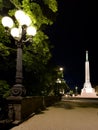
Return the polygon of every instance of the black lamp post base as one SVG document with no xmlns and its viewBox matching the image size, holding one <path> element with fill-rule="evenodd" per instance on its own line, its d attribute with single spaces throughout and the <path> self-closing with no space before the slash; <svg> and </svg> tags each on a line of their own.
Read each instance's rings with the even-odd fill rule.
<svg viewBox="0 0 98 130">
<path fill-rule="evenodd" d="M 25 96 L 26 94 L 26 90 L 22 84 L 16 84 L 12 87 L 11 92 L 11 96 Z"/>
</svg>

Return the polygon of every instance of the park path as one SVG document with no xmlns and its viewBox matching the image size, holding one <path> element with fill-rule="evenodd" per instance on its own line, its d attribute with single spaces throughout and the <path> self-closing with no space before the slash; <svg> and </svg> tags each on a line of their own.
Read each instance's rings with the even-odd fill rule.
<svg viewBox="0 0 98 130">
<path fill-rule="evenodd" d="M 9 130 L 98 130 L 98 107 L 81 107 L 72 103 L 63 102 L 59 102 L 53 106 L 49 107 L 45 110 L 40 113 L 33 116 L 27 120 L 17 126 L 16 126 Z"/>
</svg>

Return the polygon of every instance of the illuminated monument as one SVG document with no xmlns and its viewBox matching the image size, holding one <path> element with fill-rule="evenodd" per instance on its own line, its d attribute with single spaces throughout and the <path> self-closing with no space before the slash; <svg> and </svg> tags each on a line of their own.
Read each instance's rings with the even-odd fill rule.
<svg viewBox="0 0 98 130">
<path fill-rule="evenodd" d="M 90 70 L 88 58 L 88 51 L 86 51 L 86 55 L 85 68 L 85 82 L 82 90 L 81 91 L 81 96 L 86 97 L 95 97 L 96 95 L 95 89 L 93 88 L 92 87 L 90 81 Z"/>
</svg>

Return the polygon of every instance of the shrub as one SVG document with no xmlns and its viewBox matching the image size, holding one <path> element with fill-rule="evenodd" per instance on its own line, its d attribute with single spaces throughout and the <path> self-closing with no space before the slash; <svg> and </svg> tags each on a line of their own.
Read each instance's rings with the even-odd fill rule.
<svg viewBox="0 0 98 130">
<path fill-rule="evenodd" d="M 4 98 L 8 97 L 10 93 L 10 85 L 6 82 L 8 81 L 2 80 L 0 80 L 0 96 Z"/>
</svg>

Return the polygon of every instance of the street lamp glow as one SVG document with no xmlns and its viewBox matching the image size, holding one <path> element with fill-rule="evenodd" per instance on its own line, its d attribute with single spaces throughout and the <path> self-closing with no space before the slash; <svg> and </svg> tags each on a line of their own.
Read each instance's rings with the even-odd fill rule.
<svg viewBox="0 0 98 130">
<path fill-rule="evenodd" d="M 31 23 L 32 22 L 29 16 L 25 15 L 20 19 L 18 20 L 19 24 L 20 25 L 24 25 L 29 26 Z"/>
<path fill-rule="evenodd" d="M 15 17 L 19 23 L 20 25 L 24 25 L 29 26 L 32 22 L 29 16 L 24 13 L 23 11 L 19 10 L 15 12 Z"/>
<path fill-rule="evenodd" d="M 22 19 L 25 15 L 25 13 L 21 10 L 17 10 L 15 13 L 15 18 L 18 20 Z"/>
<path fill-rule="evenodd" d="M 32 26 L 29 26 L 27 29 L 27 34 L 33 36 L 37 35 L 36 34 L 36 28 Z"/>
<path fill-rule="evenodd" d="M 14 23 L 13 22 L 13 21 L 10 17 L 6 16 L 2 18 L 2 23 L 4 27 L 12 28 Z"/>
<path fill-rule="evenodd" d="M 58 69 L 61 71 L 63 71 L 63 68 L 61 67 Z"/>
<path fill-rule="evenodd" d="M 27 15 L 25 15 L 24 19 L 24 23 L 22 24 L 29 26 L 30 26 L 30 25 L 32 22 L 29 16 Z"/>
<path fill-rule="evenodd" d="M 58 78 L 56 82 L 59 83 L 61 83 L 61 80 Z"/>
<path fill-rule="evenodd" d="M 15 38 L 19 38 L 20 37 L 19 34 L 19 29 L 17 28 L 12 28 L 11 31 L 11 35 Z"/>
</svg>

